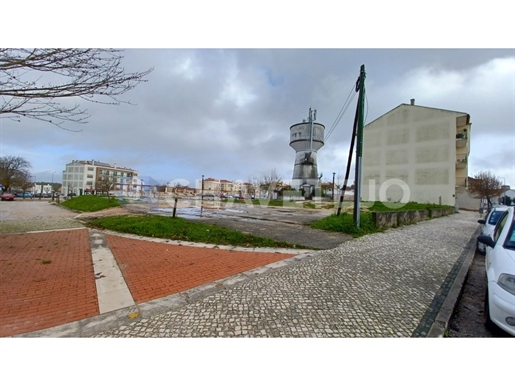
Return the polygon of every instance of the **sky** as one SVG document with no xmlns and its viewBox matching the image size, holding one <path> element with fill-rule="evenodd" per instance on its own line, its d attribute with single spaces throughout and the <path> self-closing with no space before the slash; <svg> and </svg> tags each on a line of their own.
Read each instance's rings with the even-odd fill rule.
<svg viewBox="0 0 515 386">
<path fill-rule="evenodd" d="M 146 81 L 120 98 L 131 103 L 116 106 L 79 102 L 91 115 L 86 125 L 67 123 L 64 130 L 47 123 L 26 119 L 17 122 L 0 118 L 0 155 L 19 155 L 30 162 L 35 180 L 61 182 L 65 165 L 73 160 L 96 160 L 134 169 L 144 176 L 150 176 L 161 183 L 188 182 L 192 188 L 200 177 L 244 181 L 270 174 L 273 168 L 286 182 L 292 178 L 295 151 L 289 146 L 289 127 L 308 118 L 309 107 L 317 110 L 317 122 L 326 126 L 326 134 L 333 129 L 324 146 L 318 153 L 318 170 L 326 181 L 331 181 L 334 172 L 336 183 L 344 179 L 357 97 L 354 88 L 361 65 L 365 65 L 366 75 L 365 85 L 366 91 L 365 124 L 413 98 L 417 105 L 469 113 L 472 121 L 469 176 L 481 171 L 491 171 L 504 183 L 515 187 L 515 50 L 511 48 L 474 48 L 475 39 L 459 48 L 440 45 L 418 48 L 406 46 L 366 46 L 380 37 L 363 38 L 364 46 L 309 46 L 314 39 L 291 39 L 290 47 L 277 38 L 279 46 L 274 46 L 275 36 L 260 35 L 254 40 L 213 40 L 195 36 L 185 47 L 174 39 L 134 40 L 130 39 L 113 39 L 113 43 L 126 47 L 122 64 L 128 72 L 153 69 Z M 105 43 L 101 36 L 79 35 L 75 38 L 64 39 L 64 43 L 76 41 L 79 45 Z M 336 125 L 336 120 L 349 95 L 354 98 L 342 118 Z M 49 30 L 50 42 L 62 43 L 62 33 L 56 40 Z"/>
<path fill-rule="evenodd" d="M 309 107 L 317 110 L 316 121 L 326 126 L 326 135 L 335 127 L 318 154 L 318 169 L 325 180 L 344 178 L 358 93 L 353 91 L 362 63 L 366 71 L 366 91 L 365 124 L 413 98 L 417 105 L 469 113 L 472 121 L 469 175 L 488 169 L 508 185 L 515 186 L 514 163 L 515 49 L 206 49 L 125 49 L 123 64 L 127 71 L 153 70 L 139 86 L 121 97 L 132 103 L 116 106 L 79 102 L 91 115 L 87 124 L 66 123 L 64 130 L 47 123 L 27 119 L 17 122 L 6 119 L 0 120 L 1 139 L 0 154 L 21 156 L 30 161 L 36 180 L 60 182 L 65 165 L 73 160 L 96 160 L 134 169 L 163 183 L 187 180 L 192 187 L 200 177 L 246 181 L 267 174 L 274 168 L 285 181 L 292 178 L 295 151 L 289 146 L 289 127 L 308 118 Z M 339 113 L 350 95 L 354 98 L 340 121 L 335 125 Z"/>
</svg>

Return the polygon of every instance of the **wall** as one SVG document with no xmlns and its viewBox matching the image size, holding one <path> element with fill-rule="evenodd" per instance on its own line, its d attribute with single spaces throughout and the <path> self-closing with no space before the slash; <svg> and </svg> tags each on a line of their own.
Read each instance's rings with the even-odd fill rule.
<svg viewBox="0 0 515 386">
<path fill-rule="evenodd" d="M 440 217 L 452 214 L 454 213 L 454 209 L 439 209 L 419 210 L 388 212 L 372 212 L 372 220 L 378 228 L 392 228 L 404 225 L 411 224 L 426 220 Z"/>
<path fill-rule="evenodd" d="M 403 104 L 364 127 L 362 187 L 362 201 L 379 201 L 432 203 L 455 206 L 456 164 L 456 139 L 457 117 L 464 115 L 463 113 Z"/>
</svg>

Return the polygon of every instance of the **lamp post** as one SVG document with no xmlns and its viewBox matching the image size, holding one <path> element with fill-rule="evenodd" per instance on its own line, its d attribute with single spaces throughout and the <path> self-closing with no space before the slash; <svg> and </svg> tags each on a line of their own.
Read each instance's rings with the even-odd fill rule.
<svg viewBox="0 0 515 386">
<path fill-rule="evenodd" d="M 332 187 L 331 192 L 332 190 L 332 199 L 334 202 L 334 190 L 335 176 L 335 172 L 331 173 L 333 174 Z"/>
<path fill-rule="evenodd" d="M 499 199 L 499 200 L 501 204 L 505 204 L 506 200 L 506 192 L 504 191 L 501 192 L 502 196 Z M 503 180 L 503 185 L 501 186 L 505 186 L 505 178 L 503 177 L 499 177 L 497 178 L 502 178 Z M 502 190 L 502 187 L 501 188 Z"/>
<path fill-rule="evenodd" d="M 200 217 L 202 217 L 203 209 L 203 204 L 204 188 L 204 175 L 202 175 L 201 190 L 201 206 Z"/>
<path fill-rule="evenodd" d="M 54 175 L 56 172 L 57 171 L 53 171 L 51 178 L 51 189 L 52 201 L 54 201 L 54 186 L 53 188 Z"/>
</svg>

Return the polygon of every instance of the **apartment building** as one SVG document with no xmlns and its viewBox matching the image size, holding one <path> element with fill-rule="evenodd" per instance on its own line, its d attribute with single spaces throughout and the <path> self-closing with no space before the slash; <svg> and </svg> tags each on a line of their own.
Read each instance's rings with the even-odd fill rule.
<svg viewBox="0 0 515 386">
<path fill-rule="evenodd" d="M 114 192 L 119 192 L 123 194 L 135 193 L 141 189 L 142 184 L 138 177 L 139 173 L 132 169 L 93 160 L 89 161 L 73 160 L 67 164 L 62 176 L 62 194 L 67 195 L 71 194 L 80 195 L 96 191 L 99 187 L 99 182 L 106 178 L 111 178 L 114 183 Z"/>
<path fill-rule="evenodd" d="M 416 100 L 412 99 L 410 104 L 402 104 L 378 118 L 364 127 L 363 136 L 362 181 L 361 195 L 363 201 L 404 202 L 413 201 L 421 203 L 434 203 L 454 206 L 457 195 L 464 192 L 467 186 L 468 167 L 471 127 L 470 117 L 467 113 L 414 105 Z"/>
<path fill-rule="evenodd" d="M 216 179 L 211 177 L 203 179 L 203 189 L 205 194 L 212 194 L 219 195 L 223 194 L 232 195 L 236 194 L 240 195 L 244 195 L 253 194 L 253 187 L 251 183 L 245 182 L 235 181 L 231 181 L 224 179 Z M 202 180 L 197 180 L 197 188 L 200 192 L 202 189 Z"/>
</svg>

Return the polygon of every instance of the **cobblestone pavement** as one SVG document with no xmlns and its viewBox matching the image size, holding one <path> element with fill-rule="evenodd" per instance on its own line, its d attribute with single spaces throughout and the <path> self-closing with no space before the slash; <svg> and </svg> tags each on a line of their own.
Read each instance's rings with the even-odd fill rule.
<svg viewBox="0 0 515 386">
<path fill-rule="evenodd" d="M 463 212 L 457 214 L 351 240 L 333 249 L 313 253 L 311 258 L 265 274 L 187 304 L 182 303 L 170 311 L 94 335 L 98 337 L 399 337 L 426 336 L 443 297 L 463 261 L 463 254 L 476 245 L 471 237 L 478 228 L 476 213 Z"/>
</svg>

